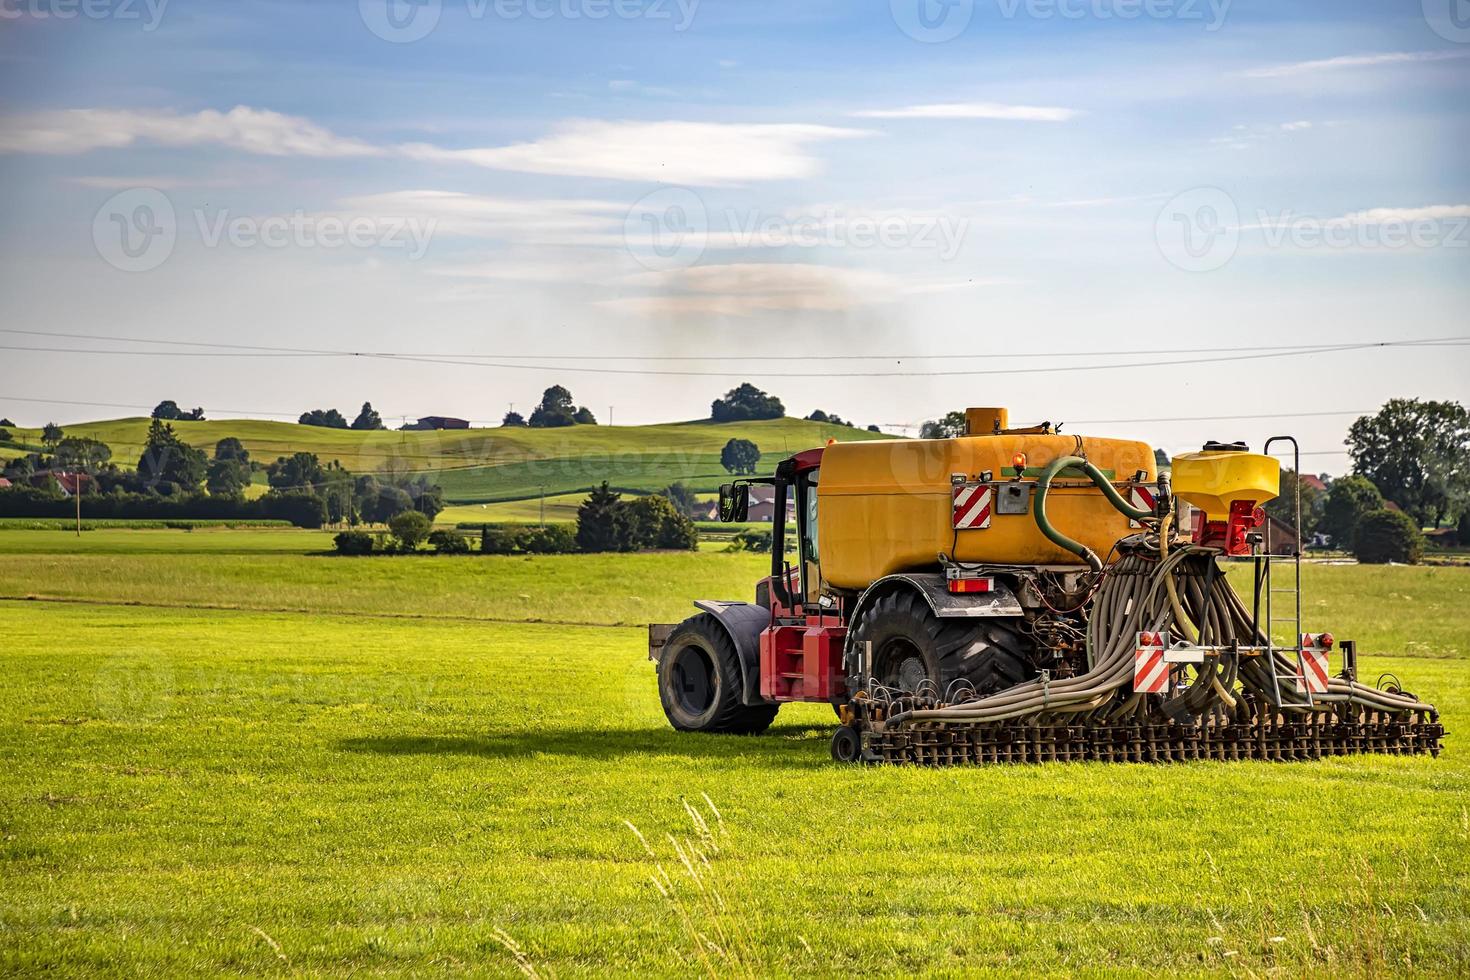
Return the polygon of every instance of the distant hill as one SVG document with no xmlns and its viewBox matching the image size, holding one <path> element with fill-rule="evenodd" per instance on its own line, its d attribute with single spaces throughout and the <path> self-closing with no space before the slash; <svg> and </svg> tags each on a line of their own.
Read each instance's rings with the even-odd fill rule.
<svg viewBox="0 0 1470 980">
<path fill-rule="evenodd" d="M 580 426 L 557 429 L 499 428 L 419 432 L 339 430 L 276 421 L 234 420 L 171 423 L 182 440 L 209 452 L 222 437 L 238 437 L 256 460 L 267 462 L 298 451 L 315 452 L 323 461 L 338 460 L 349 470 L 363 473 L 384 471 L 428 473 L 444 488 L 447 503 L 464 504 L 515 500 L 582 491 L 605 480 L 624 490 L 655 491 L 679 480 L 697 491 L 712 491 L 730 478 L 719 462 L 720 451 L 730 438 L 749 439 L 762 449 L 764 471 L 791 453 L 822 445 L 830 438 L 848 441 L 893 438 L 863 430 L 789 418 L 759 422 L 717 423 L 704 421 L 628 427 Z M 65 425 L 67 435 L 86 436 L 108 443 L 120 464 L 135 466 L 150 422 L 146 417 Z M 12 429 L 17 440 L 39 443 L 40 430 Z"/>
</svg>

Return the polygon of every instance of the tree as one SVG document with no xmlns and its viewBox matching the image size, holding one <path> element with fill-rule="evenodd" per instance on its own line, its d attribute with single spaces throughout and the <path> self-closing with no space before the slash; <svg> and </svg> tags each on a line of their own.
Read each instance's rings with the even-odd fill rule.
<svg viewBox="0 0 1470 980">
<path fill-rule="evenodd" d="M 100 470 L 111 460 L 112 452 L 109 446 L 95 439 L 74 436 L 64 438 L 58 443 L 54 451 L 53 466 L 65 470 L 82 470 L 93 471 Z"/>
<path fill-rule="evenodd" d="M 1381 509 L 1363 515 L 1356 532 L 1353 549 L 1360 562 L 1367 564 L 1386 564 L 1391 562 L 1416 565 L 1423 556 L 1424 537 L 1417 523 L 1404 512 Z"/>
<path fill-rule="evenodd" d="M 875 424 L 871 424 L 866 427 L 866 431 L 874 433 L 881 433 L 880 428 Z"/>
<path fill-rule="evenodd" d="M 716 422 L 728 422 L 784 418 L 785 409 L 781 401 L 747 382 L 740 385 L 726 393 L 724 397 L 713 401 L 711 408 L 711 419 Z"/>
<path fill-rule="evenodd" d="M 806 420 L 816 422 L 848 427 L 853 427 L 852 424 L 842 419 L 838 416 L 834 414 L 830 414 L 822 410 L 818 409 L 806 416 Z"/>
<path fill-rule="evenodd" d="M 1325 497 L 1319 529 L 1328 535 L 1338 547 L 1351 550 L 1358 525 L 1364 514 L 1383 508 L 1384 499 L 1372 482 L 1365 477 L 1354 475 L 1349 475 L 1333 481 Z"/>
<path fill-rule="evenodd" d="M 186 491 L 195 491 L 206 478 L 207 460 L 204 452 L 191 446 L 179 439 L 170 424 L 155 418 L 150 425 L 137 469 L 139 477 L 150 488 L 166 493 L 172 484 Z"/>
<path fill-rule="evenodd" d="M 659 549 L 664 550 L 694 550 L 698 543 L 698 533 L 691 520 L 679 511 L 669 499 L 661 495 L 648 495 L 624 503 L 627 515 L 624 546 L 621 550 Z"/>
<path fill-rule="evenodd" d="M 249 482 L 249 467 L 243 469 L 237 461 L 217 458 L 208 463 L 206 473 L 206 487 L 210 496 L 243 498 Z"/>
<path fill-rule="evenodd" d="M 1264 505 L 1265 511 L 1273 517 L 1291 527 L 1296 527 L 1296 494 L 1299 481 L 1295 470 L 1283 469 L 1280 473 L 1278 496 Z M 1297 530 L 1304 541 L 1310 537 L 1318 527 L 1324 501 L 1324 494 L 1314 486 L 1301 482 L 1301 526 Z"/>
<path fill-rule="evenodd" d="M 306 412 L 301 415 L 298 420 L 299 424 L 340 429 L 348 429 L 349 425 L 346 419 L 335 408 L 323 410 L 319 409 Z"/>
<path fill-rule="evenodd" d="M 1467 510 L 1460 515 L 1457 527 L 1457 533 L 1456 535 L 1459 546 L 1463 548 L 1470 547 L 1470 510 Z"/>
<path fill-rule="evenodd" d="M 427 538 L 432 528 L 432 523 L 428 517 L 417 511 L 409 510 L 401 513 L 392 518 L 389 523 L 389 531 L 397 541 L 401 550 L 408 552 L 416 550 Z"/>
<path fill-rule="evenodd" d="M 164 400 L 157 405 L 151 414 L 151 418 L 167 421 L 205 421 L 204 409 L 197 407 L 185 413 L 174 400 Z"/>
<path fill-rule="evenodd" d="M 378 412 L 373 409 L 370 402 L 364 402 L 358 415 L 351 424 L 350 428 L 354 430 L 385 430 L 386 428 Z"/>
<path fill-rule="evenodd" d="M 694 492 L 681 482 L 676 482 L 661 491 L 662 495 L 668 498 L 678 511 L 688 517 L 695 518 L 700 506 Z"/>
<path fill-rule="evenodd" d="M 236 461 L 248 465 L 250 461 L 250 455 L 238 438 L 232 437 L 226 437 L 217 442 L 214 451 L 214 459 L 219 460 L 225 460 Z"/>
<path fill-rule="evenodd" d="M 7 429 L 0 425 L 0 442 L 12 442 L 12 433 Z"/>
<path fill-rule="evenodd" d="M 53 422 L 49 422 L 43 427 L 42 434 L 42 440 L 44 445 L 49 449 L 53 449 L 64 438 L 64 430 Z"/>
<path fill-rule="evenodd" d="M 611 490 L 605 480 L 598 488 L 594 489 L 578 510 L 576 539 L 578 547 L 584 552 L 594 553 L 622 550 L 627 542 L 627 514 L 620 505 L 621 495 Z"/>
<path fill-rule="evenodd" d="M 733 437 L 724 446 L 721 455 L 721 464 L 731 474 L 754 474 L 760 461 L 761 453 L 757 445 L 748 440 Z"/>
<path fill-rule="evenodd" d="M 595 416 L 586 406 L 578 408 L 573 417 L 574 424 L 585 425 L 596 425 L 597 423 Z"/>
<path fill-rule="evenodd" d="M 1349 429 L 1348 444 L 1355 471 L 1371 480 L 1384 495 L 1422 523 L 1438 524 L 1470 495 L 1470 414 L 1457 402 L 1420 401 L 1416 399 L 1391 399 L 1376 416 L 1359 418 Z"/>
<path fill-rule="evenodd" d="M 951 411 L 939 419 L 924 422 L 921 428 L 920 439 L 933 439 L 954 438 L 965 435 L 968 427 L 964 411 Z"/>
<path fill-rule="evenodd" d="M 17 426 L 15 424 L 10 418 L 0 418 L 0 427 L 4 427 L 13 428 Z"/>
<path fill-rule="evenodd" d="M 575 424 L 576 408 L 569 390 L 559 385 L 555 385 L 545 390 L 541 401 L 531 414 L 529 421 L 530 427 L 545 428 L 566 427 Z"/>
<path fill-rule="evenodd" d="M 509 410 L 503 418 L 502 423 L 502 427 L 527 427 L 526 419 L 519 413 Z"/>
<path fill-rule="evenodd" d="M 305 452 L 298 452 L 289 457 L 280 457 L 267 467 L 267 480 L 271 487 L 278 490 L 295 489 L 309 489 L 313 491 L 324 482 L 325 474 L 317 456 L 313 453 Z"/>
</svg>

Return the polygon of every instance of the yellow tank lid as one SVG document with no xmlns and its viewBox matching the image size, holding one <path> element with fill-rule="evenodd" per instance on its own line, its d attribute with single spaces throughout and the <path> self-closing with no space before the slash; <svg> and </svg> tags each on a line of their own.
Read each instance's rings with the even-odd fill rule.
<svg viewBox="0 0 1470 980">
<path fill-rule="evenodd" d="M 1207 448 L 1202 451 L 1175 456 L 1171 462 L 1171 477 L 1174 495 L 1205 511 L 1211 519 L 1227 519 L 1234 501 L 1252 501 L 1258 505 L 1278 497 L 1280 482 L 1280 463 L 1272 457 L 1229 448 Z"/>
</svg>

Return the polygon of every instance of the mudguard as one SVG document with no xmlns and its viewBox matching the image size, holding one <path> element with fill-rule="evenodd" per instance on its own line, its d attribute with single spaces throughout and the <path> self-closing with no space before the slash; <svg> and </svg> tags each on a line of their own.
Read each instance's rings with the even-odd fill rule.
<svg viewBox="0 0 1470 980">
<path fill-rule="evenodd" d="M 759 636 L 770 624 L 770 610 L 750 603 L 701 600 L 694 603 L 697 608 L 716 617 L 729 633 L 739 656 L 743 682 L 742 702 L 748 705 L 765 703 L 760 693 L 759 660 Z"/>
</svg>

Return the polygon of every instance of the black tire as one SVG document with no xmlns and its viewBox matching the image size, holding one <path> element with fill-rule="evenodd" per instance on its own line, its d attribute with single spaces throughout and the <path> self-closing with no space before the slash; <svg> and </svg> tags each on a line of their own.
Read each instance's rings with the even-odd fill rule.
<svg viewBox="0 0 1470 980">
<path fill-rule="evenodd" d="M 1026 644 L 1017 631 L 1018 618 L 938 619 L 926 601 L 913 591 L 900 590 L 878 598 L 860 616 L 853 633 L 853 643 L 872 642 L 872 676 L 883 686 L 914 693 L 925 680 L 931 681 L 941 699 L 951 694 L 956 681 L 966 681 L 979 696 L 994 693 L 1036 676 L 1025 654 Z"/>
<path fill-rule="evenodd" d="M 742 677 L 737 651 L 725 627 L 712 614 L 702 613 L 679 624 L 666 643 L 658 664 L 658 688 L 663 711 L 676 730 L 736 734 L 756 734 L 768 728 L 778 712 L 779 704 L 742 704 Z"/>
<path fill-rule="evenodd" d="M 845 725 L 837 728 L 832 738 L 831 745 L 831 754 L 834 761 L 846 763 L 857 762 L 861 756 L 861 745 L 860 738 L 854 729 Z"/>
</svg>

